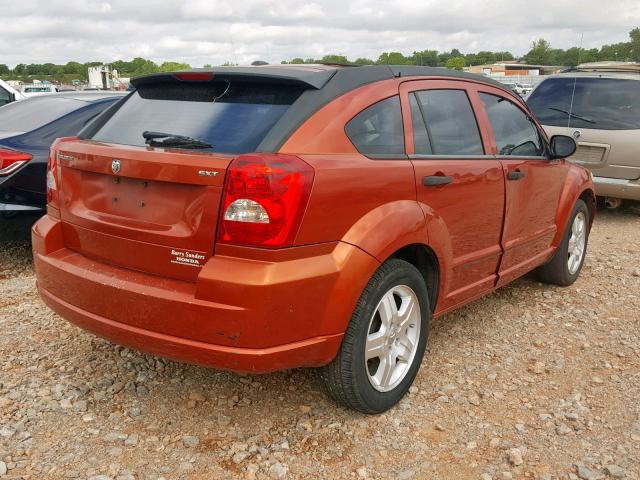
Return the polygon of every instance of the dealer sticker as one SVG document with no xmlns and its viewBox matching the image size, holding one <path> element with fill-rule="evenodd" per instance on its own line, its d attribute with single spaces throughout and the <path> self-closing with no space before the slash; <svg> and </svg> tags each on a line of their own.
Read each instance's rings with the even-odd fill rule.
<svg viewBox="0 0 640 480">
<path fill-rule="evenodd" d="M 196 267 L 202 267 L 205 259 L 205 256 L 200 253 L 196 252 L 178 250 L 172 249 L 171 252 L 171 263 L 175 264 L 191 266 Z"/>
</svg>

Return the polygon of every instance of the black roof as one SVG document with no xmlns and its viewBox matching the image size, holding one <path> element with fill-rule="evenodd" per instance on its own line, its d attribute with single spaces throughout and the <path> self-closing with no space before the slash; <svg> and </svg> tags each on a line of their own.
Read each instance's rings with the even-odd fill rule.
<svg viewBox="0 0 640 480">
<path fill-rule="evenodd" d="M 369 65 L 346 66 L 342 65 L 308 64 L 282 64 L 239 67 L 221 67 L 146 75 L 132 79 L 131 84 L 137 88 L 146 84 L 169 83 L 180 81 L 180 74 L 210 73 L 212 77 L 201 81 L 239 81 L 269 83 L 304 87 L 305 91 L 286 112 L 266 136 L 258 147 L 258 151 L 269 152 L 276 152 L 303 122 L 321 108 L 336 98 L 350 91 L 370 83 L 401 77 L 438 77 L 468 80 L 488 84 L 514 95 L 504 84 L 484 76 L 444 68 L 415 66 Z"/>
<path fill-rule="evenodd" d="M 490 78 L 475 74 L 438 67 L 379 65 L 346 65 L 324 64 L 284 64 L 280 65 L 262 65 L 239 67 L 230 67 L 224 66 L 213 68 L 194 69 L 186 71 L 160 73 L 141 76 L 131 80 L 131 84 L 137 87 L 144 84 L 155 83 L 174 82 L 180 74 L 201 73 L 211 73 L 214 80 L 238 80 L 296 84 L 316 89 L 322 88 L 330 81 L 334 84 L 346 83 L 357 86 L 381 80 L 400 77 L 421 76 L 433 76 L 472 80 L 487 83 L 504 89 L 504 84 Z"/>
</svg>

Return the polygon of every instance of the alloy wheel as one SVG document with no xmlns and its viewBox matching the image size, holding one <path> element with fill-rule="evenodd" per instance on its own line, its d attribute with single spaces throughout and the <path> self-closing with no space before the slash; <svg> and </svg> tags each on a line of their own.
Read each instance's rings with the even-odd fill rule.
<svg viewBox="0 0 640 480">
<path fill-rule="evenodd" d="M 568 245 L 568 269 L 570 274 L 573 275 L 577 272 L 580 267 L 584 255 L 586 244 L 586 233 L 587 229 L 586 220 L 586 216 L 581 210 L 575 217 L 572 224 Z"/>
<path fill-rule="evenodd" d="M 410 287 L 403 285 L 392 287 L 383 295 L 374 312 L 370 321 L 365 347 L 365 366 L 370 384 L 377 390 L 383 392 L 392 390 L 400 384 L 407 374 L 413 362 L 418 346 L 420 336 L 421 318 L 420 305 L 416 294 Z"/>
</svg>

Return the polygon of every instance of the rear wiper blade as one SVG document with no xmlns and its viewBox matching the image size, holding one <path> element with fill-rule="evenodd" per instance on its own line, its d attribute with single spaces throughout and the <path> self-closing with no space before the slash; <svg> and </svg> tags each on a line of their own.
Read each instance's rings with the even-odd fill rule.
<svg viewBox="0 0 640 480">
<path fill-rule="evenodd" d="M 213 146 L 206 142 L 190 137 L 183 135 L 151 131 L 144 131 L 142 135 L 145 139 L 145 144 L 152 146 L 165 146 L 191 148 L 212 148 Z"/>
<path fill-rule="evenodd" d="M 548 107 L 549 109 L 563 113 L 564 113 L 569 116 L 572 116 L 579 119 L 592 124 L 596 124 L 596 121 L 593 120 L 588 118 L 566 110 L 555 107 Z"/>
</svg>

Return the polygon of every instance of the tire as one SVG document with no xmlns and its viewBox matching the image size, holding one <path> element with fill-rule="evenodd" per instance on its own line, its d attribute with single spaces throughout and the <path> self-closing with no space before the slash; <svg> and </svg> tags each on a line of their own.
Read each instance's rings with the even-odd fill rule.
<svg viewBox="0 0 640 480">
<path fill-rule="evenodd" d="M 584 200 L 578 199 L 575 205 L 566 228 L 563 238 L 554 255 L 548 263 L 538 268 L 537 273 L 538 278 L 541 282 L 563 286 L 568 286 L 574 283 L 577 279 L 582 269 L 587 251 L 590 220 L 590 216 L 588 208 Z M 582 253 L 579 259 L 575 259 L 573 264 L 571 254 L 575 255 L 575 248 L 576 242 L 582 242 Z M 578 218 L 582 219 L 582 239 L 573 240 L 576 236 L 576 223 Z"/>
<path fill-rule="evenodd" d="M 358 301 L 337 355 L 331 363 L 319 369 L 319 378 L 325 392 L 338 403 L 363 413 L 374 414 L 384 412 L 396 404 L 406 393 L 412 384 L 419 369 L 425 352 L 431 315 L 426 284 L 422 275 L 411 263 L 392 258 L 379 267 L 368 283 Z M 366 359 L 367 345 L 372 355 L 380 351 L 380 356 Z"/>
</svg>

